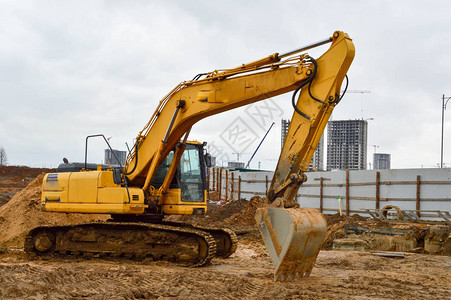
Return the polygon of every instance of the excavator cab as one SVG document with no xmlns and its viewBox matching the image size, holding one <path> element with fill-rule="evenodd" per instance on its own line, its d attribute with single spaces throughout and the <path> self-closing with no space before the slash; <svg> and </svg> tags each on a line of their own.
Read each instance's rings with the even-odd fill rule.
<svg viewBox="0 0 451 300">
<path fill-rule="evenodd" d="M 204 144 L 194 141 L 186 142 L 186 147 L 181 157 L 181 159 L 174 176 L 169 186 L 168 194 L 164 199 L 161 211 L 165 214 L 175 214 L 202 215 L 206 213 L 207 190 L 206 177 L 206 169 L 209 164 L 208 153 L 204 153 Z M 153 189 L 157 190 L 162 186 L 174 156 L 174 149 L 167 156 L 159 166 L 156 171 L 156 173 L 151 185 Z"/>
</svg>

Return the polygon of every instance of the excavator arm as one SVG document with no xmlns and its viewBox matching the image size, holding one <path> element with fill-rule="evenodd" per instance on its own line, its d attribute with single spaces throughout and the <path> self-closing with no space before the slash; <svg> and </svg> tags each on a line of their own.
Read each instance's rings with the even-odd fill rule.
<svg viewBox="0 0 451 300">
<path fill-rule="evenodd" d="M 280 55 L 276 53 L 268 57 L 233 69 L 219 70 L 203 75 L 206 77 L 200 80 L 198 75 L 194 80 L 181 83 L 162 100 L 149 122 L 137 137 L 136 151 L 128 159 L 126 171 L 130 185 L 142 187 L 145 191 L 149 188 L 158 166 L 195 123 L 204 118 L 278 95 L 297 90 L 304 86 L 308 87 L 309 92 L 302 90 L 296 105 L 298 112 L 294 113 L 292 122 L 299 125 L 290 132 L 290 145 L 284 147 L 272 185 L 272 190 L 276 190 L 289 176 L 289 168 L 295 166 L 295 173 L 301 165 L 304 169 L 309 156 L 311 157 L 327 122 L 329 116 L 337 102 L 341 84 L 354 56 L 353 43 L 346 33 L 336 31 L 332 37 L 315 45 L 331 42 L 330 48 L 316 61 L 306 55 L 296 55 L 296 53 L 314 46 L 309 46 L 289 53 Z M 313 100 L 310 94 L 321 101 Z"/>
</svg>

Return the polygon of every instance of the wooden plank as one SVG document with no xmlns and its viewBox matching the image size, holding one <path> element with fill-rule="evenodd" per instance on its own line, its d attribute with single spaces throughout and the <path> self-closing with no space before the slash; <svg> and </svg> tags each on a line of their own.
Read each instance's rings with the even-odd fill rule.
<svg viewBox="0 0 451 300">
<path fill-rule="evenodd" d="M 381 184 L 386 185 L 416 185 L 417 182 L 415 181 L 382 181 Z M 428 184 L 435 185 L 433 184 L 440 185 L 444 185 L 451 184 L 451 181 L 422 181 L 421 184 Z"/>
<path fill-rule="evenodd" d="M 381 181 L 380 180 L 379 185 L 416 185 L 416 181 Z M 421 181 L 422 185 L 426 184 L 431 185 L 446 185 L 451 184 L 451 181 Z M 368 186 L 376 184 L 373 182 L 361 182 L 359 183 L 349 183 L 349 187 L 356 186 Z M 324 182 L 323 187 L 341 187 L 345 186 L 345 183 L 325 183 Z M 310 184 L 303 184 L 303 187 L 318 187 L 321 185 L 319 184 L 314 183 Z"/>
<path fill-rule="evenodd" d="M 389 198 L 380 198 L 380 201 L 410 201 L 415 202 L 417 198 L 403 198 L 391 197 Z M 421 198 L 421 202 L 447 202 L 451 201 L 451 198 Z M 376 199 L 375 197 L 353 196 L 349 196 L 350 201 L 351 200 L 370 200 L 375 201 Z M 311 194 L 297 194 L 298 197 L 303 197 L 318 198 L 322 197 L 318 194 L 319 195 Z M 338 197 L 335 195 L 324 195 L 323 193 L 323 199 L 335 199 Z"/>
<path fill-rule="evenodd" d="M 266 174 L 265 179 L 265 195 L 267 195 L 268 191 L 268 177 Z"/>
<path fill-rule="evenodd" d="M 216 191 L 218 191 L 219 193 L 220 179 L 220 169 L 217 169 L 216 176 Z M 219 198 L 218 200 L 220 200 Z"/>
<path fill-rule="evenodd" d="M 352 200 L 370 200 L 375 201 L 376 199 L 375 197 L 371 197 L 349 196 L 349 199 Z M 303 194 L 297 194 L 298 197 L 303 197 L 320 198 L 321 196 L 321 195 Z M 323 199 L 337 199 L 337 195 L 324 195 L 324 194 L 322 195 Z M 383 199 L 381 198 L 381 200 L 385 200 Z M 387 201 L 386 199 L 385 201 Z"/>
<path fill-rule="evenodd" d="M 231 201 L 234 201 L 234 172 L 232 172 L 231 175 Z"/>
<path fill-rule="evenodd" d="M 244 191 L 241 191 L 241 193 L 246 194 L 261 195 L 266 195 L 266 193 L 264 192 L 246 191 L 242 190 Z"/>
<path fill-rule="evenodd" d="M 325 183 L 324 182 L 323 187 L 342 187 L 346 184 L 342 183 L 344 184 L 329 184 Z M 302 184 L 302 187 L 318 187 L 321 185 L 319 184 Z"/>
<path fill-rule="evenodd" d="M 218 174 L 218 201 L 222 200 L 221 199 L 222 187 L 222 170 L 220 167 Z"/>
<path fill-rule="evenodd" d="M 320 177 L 320 212 L 323 212 L 323 177 Z"/>
<path fill-rule="evenodd" d="M 267 181 L 265 180 L 247 180 L 243 179 L 242 182 L 249 183 L 264 183 Z"/>
<path fill-rule="evenodd" d="M 380 208 L 379 201 L 380 203 L 380 172 L 376 172 L 376 201 L 375 208 L 378 209 Z"/>
<path fill-rule="evenodd" d="M 228 201 L 228 170 L 225 170 L 225 199 L 224 197 L 225 201 Z"/>
<path fill-rule="evenodd" d="M 212 189 L 214 192 L 216 185 L 215 187 L 216 182 L 215 177 L 215 168 L 211 168 L 212 172 Z"/>
<path fill-rule="evenodd" d="M 367 214 L 364 211 L 360 210 L 350 210 L 350 213 L 354 213 Z M 334 212 L 339 212 L 339 209 L 327 208 L 325 208 L 324 211 L 325 212 L 329 211 Z"/>
<path fill-rule="evenodd" d="M 350 197 L 349 192 L 349 169 L 346 169 L 346 216 L 349 216 L 349 199 L 350 201 L 349 195 Z"/>
<path fill-rule="evenodd" d="M 451 181 L 421 181 L 421 185 L 428 184 L 444 185 L 451 184 Z"/>
<path fill-rule="evenodd" d="M 416 208 L 417 212 L 416 213 L 419 218 L 420 216 L 420 211 L 419 213 L 420 207 L 420 175 L 417 176 L 416 185 Z"/>
<path fill-rule="evenodd" d="M 241 177 L 240 175 L 238 178 L 238 196 L 237 200 L 241 200 L 241 180 L 242 182 Z"/>
</svg>

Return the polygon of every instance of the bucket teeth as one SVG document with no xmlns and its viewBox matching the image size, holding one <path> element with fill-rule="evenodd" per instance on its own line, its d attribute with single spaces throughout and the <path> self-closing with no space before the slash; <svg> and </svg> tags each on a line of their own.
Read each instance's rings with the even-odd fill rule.
<svg viewBox="0 0 451 300">
<path fill-rule="evenodd" d="M 318 254 L 325 237 L 327 228 L 325 218 L 320 212 L 315 209 L 307 208 L 290 208 L 288 209 L 269 207 L 258 209 L 256 215 L 257 225 L 261 233 L 269 254 L 275 264 L 274 281 L 286 281 L 309 276 L 313 268 Z"/>
<path fill-rule="evenodd" d="M 313 269 L 316 259 L 316 257 L 312 258 L 302 258 L 297 261 L 288 263 L 288 262 L 281 264 L 279 268 L 275 271 L 274 278 L 275 281 L 290 281 L 297 278 L 308 277 Z"/>
</svg>

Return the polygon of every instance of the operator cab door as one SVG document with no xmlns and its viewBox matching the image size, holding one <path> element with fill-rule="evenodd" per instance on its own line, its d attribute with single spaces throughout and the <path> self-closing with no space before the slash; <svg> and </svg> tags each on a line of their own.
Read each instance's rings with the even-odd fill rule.
<svg viewBox="0 0 451 300">
<path fill-rule="evenodd" d="M 179 167 L 180 174 L 181 196 L 181 202 L 204 202 L 205 196 L 205 170 L 203 167 L 203 159 L 201 159 L 202 153 L 202 147 L 197 147 L 194 145 L 188 144 L 182 156 Z"/>
<path fill-rule="evenodd" d="M 179 165 L 169 188 L 168 195 L 163 204 L 163 212 L 170 214 L 193 214 L 196 209 L 201 207 L 204 208 L 206 204 L 206 168 L 203 151 L 203 145 L 187 143 L 186 148 L 181 158 Z M 160 165 L 157 170 L 152 185 L 157 190 L 162 184 L 166 175 L 174 155 L 172 150 Z"/>
</svg>

